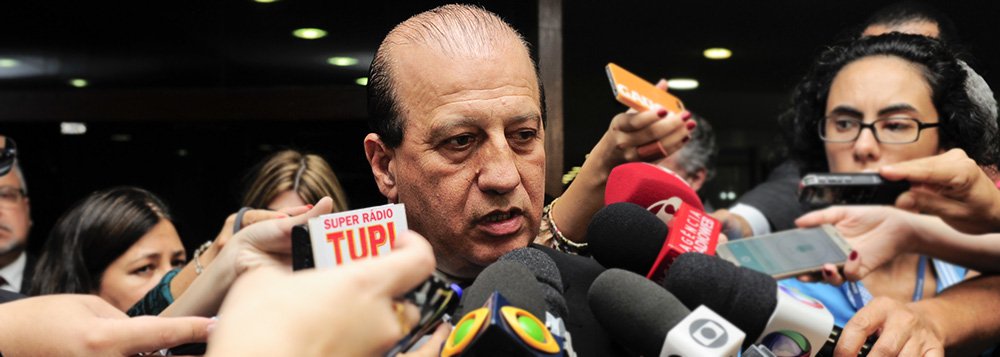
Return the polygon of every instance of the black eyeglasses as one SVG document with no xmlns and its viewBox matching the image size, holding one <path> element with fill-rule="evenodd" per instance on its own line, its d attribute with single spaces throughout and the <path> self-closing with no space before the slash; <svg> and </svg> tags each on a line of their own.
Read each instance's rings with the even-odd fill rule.
<svg viewBox="0 0 1000 357">
<path fill-rule="evenodd" d="M 16 144 L 13 139 L 9 137 L 5 137 L 5 142 L 4 146 L 0 151 L 0 176 L 6 175 L 10 171 L 13 166 L 17 156 L 17 151 Z"/>
<path fill-rule="evenodd" d="M 824 141 L 832 143 L 844 143 L 856 141 L 864 128 L 870 129 L 878 142 L 888 144 L 904 144 L 916 142 L 919 138 L 920 133 L 923 129 L 938 127 L 941 123 L 924 123 L 917 119 L 909 117 L 891 117 L 876 120 L 870 124 L 866 124 L 860 119 L 852 117 L 836 116 L 828 116 L 818 124 L 820 138 Z"/>
</svg>

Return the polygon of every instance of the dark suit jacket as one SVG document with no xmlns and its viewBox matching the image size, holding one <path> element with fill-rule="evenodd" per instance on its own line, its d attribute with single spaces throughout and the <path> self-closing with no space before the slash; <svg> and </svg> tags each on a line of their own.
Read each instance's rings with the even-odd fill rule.
<svg viewBox="0 0 1000 357">
<path fill-rule="evenodd" d="M 799 166 L 793 161 L 789 160 L 784 162 L 772 171 L 765 182 L 758 185 L 740 197 L 736 202 L 755 207 L 766 217 L 770 225 L 772 232 L 796 228 L 794 221 L 808 211 L 798 202 L 798 186 L 801 179 Z"/>
<path fill-rule="evenodd" d="M 573 348 L 579 356 L 614 356 L 629 355 L 628 351 L 610 337 L 594 316 L 590 308 L 587 296 L 590 287 L 594 280 L 606 269 L 593 259 L 564 253 L 532 243 L 532 247 L 541 250 L 552 258 L 559 270 L 564 288 L 564 295 L 568 309 L 568 315 L 564 319 L 567 329 L 571 335 Z"/>
<path fill-rule="evenodd" d="M 27 253 L 27 260 L 24 272 L 23 272 L 21 288 L 19 293 L 26 295 L 32 280 L 34 276 L 35 266 L 37 262 L 37 255 L 29 253 Z"/>
</svg>

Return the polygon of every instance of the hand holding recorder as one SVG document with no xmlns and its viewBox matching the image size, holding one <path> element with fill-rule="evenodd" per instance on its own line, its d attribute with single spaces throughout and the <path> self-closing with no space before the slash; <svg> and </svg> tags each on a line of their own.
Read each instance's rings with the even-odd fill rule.
<svg viewBox="0 0 1000 357">
<path fill-rule="evenodd" d="M 989 177 L 977 163 L 968 157 L 962 149 L 953 149 L 943 154 L 882 167 L 879 174 L 890 180 L 905 180 L 911 182 L 912 188 L 896 200 L 896 207 L 939 216 L 958 230 L 968 233 L 979 233 L 1000 232 L 1000 192 L 995 181 Z"/>
</svg>

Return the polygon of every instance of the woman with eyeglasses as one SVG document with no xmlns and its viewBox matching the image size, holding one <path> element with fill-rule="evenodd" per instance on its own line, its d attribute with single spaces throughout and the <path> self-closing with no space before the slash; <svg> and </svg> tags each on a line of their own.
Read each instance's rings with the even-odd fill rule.
<svg viewBox="0 0 1000 357">
<path fill-rule="evenodd" d="M 803 172 L 830 172 L 839 173 L 876 171 L 882 166 L 940 154 L 952 148 L 961 148 L 981 166 L 997 164 L 997 129 L 984 108 L 974 105 L 964 88 L 966 73 L 954 55 L 936 40 L 921 36 L 891 33 L 885 35 L 861 39 L 828 48 L 817 60 L 796 89 L 793 107 L 781 121 L 785 133 L 789 135 L 790 153 L 801 165 Z M 805 283 L 792 279 L 781 281 L 782 285 L 795 288 L 822 301 L 833 314 L 838 325 L 843 327 L 854 314 L 875 299 L 881 297 L 904 303 L 934 297 L 944 289 L 976 274 L 956 265 L 914 254 L 904 254 L 858 281 L 835 286 L 819 283 Z M 857 254 L 852 252 L 849 259 L 857 259 Z"/>
</svg>

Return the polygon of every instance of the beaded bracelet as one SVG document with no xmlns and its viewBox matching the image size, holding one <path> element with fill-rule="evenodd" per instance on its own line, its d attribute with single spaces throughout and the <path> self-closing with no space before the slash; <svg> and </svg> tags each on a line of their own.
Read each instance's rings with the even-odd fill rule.
<svg viewBox="0 0 1000 357">
<path fill-rule="evenodd" d="M 196 275 L 200 275 L 204 269 L 199 259 L 200 255 L 205 251 L 210 248 L 213 243 L 214 242 L 210 240 L 205 242 L 198 248 L 196 250 L 193 255 L 193 258 L 195 262 Z"/>
<path fill-rule="evenodd" d="M 588 243 L 585 242 L 581 243 L 573 242 L 565 237 L 558 228 L 554 220 L 553 213 L 553 208 L 555 204 L 560 198 L 556 198 L 548 205 L 543 210 L 543 216 L 546 217 L 551 232 L 556 243 L 558 249 L 566 253 L 583 254 L 588 247 Z"/>
</svg>

